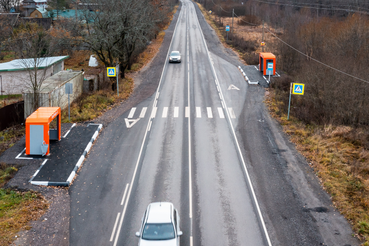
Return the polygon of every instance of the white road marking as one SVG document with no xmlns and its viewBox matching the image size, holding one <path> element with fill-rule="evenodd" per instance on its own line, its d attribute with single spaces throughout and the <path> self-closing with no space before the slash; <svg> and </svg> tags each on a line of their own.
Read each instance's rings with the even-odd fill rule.
<svg viewBox="0 0 369 246">
<path fill-rule="evenodd" d="M 178 118 L 179 114 L 179 107 L 175 107 L 174 110 L 174 118 Z"/>
<path fill-rule="evenodd" d="M 130 128 L 139 121 L 140 118 L 134 119 L 129 119 L 125 118 L 126 127 L 129 128 Z"/>
<path fill-rule="evenodd" d="M 247 180 L 254 202 L 260 222 L 261 222 L 264 235 L 268 245 L 273 246 L 272 245 L 263 217 L 255 193 L 248 171 L 246 167 L 246 163 L 242 154 L 241 148 L 240 148 L 238 140 L 233 126 L 232 121 L 229 120 L 230 128 L 234 138 L 237 147 L 238 153 L 242 163 Z M 202 38 L 205 47 L 208 55 L 210 61 L 210 56 L 208 48 L 202 31 L 201 28 L 199 28 Z M 217 75 L 214 66 L 210 66 L 212 67 L 213 74 L 217 80 Z M 197 21 L 199 26 L 200 26 L 198 18 L 196 18 Z M 228 119 L 229 119 L 229 115 L 227 110 Z M 221 90 L 220 93 L 222 93 Z M 223 105 L 223 100 L 222 103 Z M 218 110 L 219 112 L 219 107 Z"/>
<path fill-rule="evenodd" d="M 235 114 L 233 110 L 233 108 L 229 107 L 229 109 L 228 107 L 229 113 L 231 117 L 232 118 L 234 118 L 232 119 L 236 118 Z"/>
<path fill-rule="evenodd" d="M 140 149 L 135 167 L 129 188 L 126 201 L 123 209 L 121 218 L 120 219 L 116 237 L 115 238 L 113 246 L 116 246 L 119 238 L 120 233 L 124 218 L 125 214 L 127 208 L 131 193 L 133 184 L 135 179 L 138 168 L 141 158 L 143 150 L 144 145 L 150 128 L 151 126 L 151 120 L 149 120 L 143 139 Z M 162 80 L 165 69 L 165 67 L 169 63 L 165 63 L 162 72 L 157 89 L 157 98 L 159 95 L 159 90 L 161 87 Z M 173 38 L 175 36 L 177 28 L 179 21 L 177 21 L 172 37 L 169 48 L 170 47 L 172 46 Z M 153 108 L 152 116 L 154 115 L 153 119 L 155 117 L 156 113 L 156 109 L 154 114 L 153 114 L 155 106 Z M 168 49 L 167 56 L 169 56 L 170 49 Z M 181 16 L 183 12 L 181 10 L 180 14 Z M 154 105 L 156 105 L 155 103 L 154 101 Z"/>
<path fill-rule="evenodd" d="M 136 107 L 133 107 L 130 112 L 127 118 L 132 118 L 136 110 Z"/>
<path fill-rule="evenodd" d="M 74 126 L 77 124 L 75 122 L 71 127 L 66 133 L 63 137 L 63 138 L 67 138 L 66 137 Z"/>
<path fill-rule="evenodd" d="M 228 90 L 240 90 L 240 89 L 232 84 L 228 87 Z"/>
<path fill-rule="evenodd" d="M 144 118 L 145 115 L 147 110 L 147 107 L 143 107 L 142 109 L 139 117 L 142 118 Z"/>
<path fill-rule="evenodd" d="M 219 115 L 220 118 L 224 118 L 225 117 L 223 111 L 221 107 L 218 107 L 218 111 Z"/>
<path fill-rule="evenodd" d="M 153 107 L 152 113 L 151 114 L 151 118 L 155 118 L 157 111 L 157 107 Z"/>
<path fill-rule="evenodd" d="M 124 203 L 124 202 L 127 190 L 129 186 L 129 183 L 127 183 L 126 186 L 122 199 L 121 204 L 122 206 Z"/>
<path fill-rule="evenodd" d="M 211 107 L 207 107 L 207 110 L 208 118 L 213 118 L 213 116 L 212 112 Z"/>
<path fill-rule="evenodd" d="M 162 118 L 167 118 L 168 112 L 168 107 L 164 107 L 163 109 Z"/>
<path fill-rule="evenodd" d="M 119 220 L 120 214 L 121 213 L 118 213 L 116 219 L 116 221 L 115 221 L 111 236 L 110 241 L 111 242 L 112 242 L 114 237 L 116 228 Z"/>
<path fill-rule="evenodd" d="M 197 118 L 201 118 L 201 108 L 200 107 L 196 107 L 196 116 Z"/>
<path fill-rule="evenodd" d="M 223 100 L 221 102 L 223 108 L 225 109 L 226 108 Z"/>
<path fill-rule="evenodd" d="M 188 118 L 189 116 L 189 107 L 185 107 L 185 117 Z"/>
<path fill-rule="evenodd" d="M 151 129 L 152 121 L 150 120 L 148 127 L 148 131 L 152 130 Z"/>
</svg>

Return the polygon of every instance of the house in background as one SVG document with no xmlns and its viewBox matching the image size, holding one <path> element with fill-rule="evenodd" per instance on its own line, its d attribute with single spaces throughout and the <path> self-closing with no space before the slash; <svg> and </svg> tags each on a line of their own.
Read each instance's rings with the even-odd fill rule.
<svg viewBox="0 0 369 246">
<path fill-rule="evenodd" d="M 0 63 L 0 84 L 3 95 L 20 94 L 26 93 L 31 91 L 32 85 L 30 80 L 30 76 L 33 72 L 28 71 L 35 63 L 33 58 L 28 59 L 18 59 L 8 62 L 4 63 Z M 55 74 L 60 71 L 64 70 L 64 60 L 70 56 L 56 56 L 52 57 L 39 58 L 37 64 L 38 68 L 37 73 L 39 78 L 45 79 Z"/>
<path fill-rule="evenodd" d="M 35 1 L 33 0 L 23 0 L 23 6 L 22 4 L 23 12 L 22 14 L 26 17 L 30 17 L 28 16 L 37 8 L 36 5 Z"/>
<path fill-rule="evenodd" d="M 44 18 L 48 17 L 48 11 L 45 9 L 47 8 L 39 7 L 37 8 L 33 11 L 30 13 L 29 17 L 34 18 Z"/>
</svg>

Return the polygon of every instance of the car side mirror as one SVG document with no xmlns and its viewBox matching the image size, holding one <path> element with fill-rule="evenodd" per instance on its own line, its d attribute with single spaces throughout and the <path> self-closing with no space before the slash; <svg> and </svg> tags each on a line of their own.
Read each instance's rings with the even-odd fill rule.
<svg viewBox="0 0 369 246">
<path fill-rule="evenodd" d="M 178 236 L 180 236 L 184 234 L 182 233 L 184 232 L 180 231 L 178 232 Z"/>
<path fill-rule="evenodd" d="M 136 237 L 140 237 L 140 232 L 137 232 L 135 233 Z"/>
</svg>

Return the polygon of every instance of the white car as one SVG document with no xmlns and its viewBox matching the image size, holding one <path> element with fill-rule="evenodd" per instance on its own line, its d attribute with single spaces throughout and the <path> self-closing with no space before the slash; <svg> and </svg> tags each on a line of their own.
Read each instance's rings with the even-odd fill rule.
<svg viewBox="0 0 369 246">
<path fill-rule="evenodd" d="M 179 226 L 180 222 L 180 218 L 177 211 L 174 207 L 172 203 L 168 202 L 156 202 L 154 203 L 150 203 L 147 208 L 142 219 L 141 229 L 137 233 L 136 231 L 136 236 L 139 237 L 139 246 L 180 246 L 180 237 L 182 233 Z"/>
<path fill-rule="evenodd" d="M 169 57 L 169 61 L 170 63 L 173 62 L 179 62 L 180 64 L 181 60 L 181 55 L 179 51 L 172 51 Z"/>
</svg>

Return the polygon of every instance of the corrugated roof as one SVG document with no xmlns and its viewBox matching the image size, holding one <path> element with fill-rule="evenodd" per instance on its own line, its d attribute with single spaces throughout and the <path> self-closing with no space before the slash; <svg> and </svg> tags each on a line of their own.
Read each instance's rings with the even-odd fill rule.
<svg viewBox="0 0 369 246">
<path fill-rule="evenodd" d="M 16 59 L 9 62 L 4 63 L 0 63 L 0 72 L 13 71 L 27 70 L 27 68 L 33 67 L 35 63 L 34 59 L 33 58 L 29 58 L 27 59 Z M 56 56 L 52 57 L 48 57 L 40 58 L 35 62 L 38 67 L 40 69 L 46 68 L 56 63 L 65 59 L 69 58 L 69 56 Z"/>
</svg>

